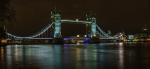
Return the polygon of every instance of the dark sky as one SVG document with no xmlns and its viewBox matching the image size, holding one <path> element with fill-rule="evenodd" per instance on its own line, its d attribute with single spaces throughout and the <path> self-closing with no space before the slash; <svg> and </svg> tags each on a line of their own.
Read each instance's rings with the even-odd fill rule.
<svg viewBox="0 0 150 69">
<path fill-rule="evenodd" d="M 146 26 L 150 26 L 150 1 L 148 0 L 13 0 L 11 1 L 11 5 L 16 11 L 16 21 L 15 21 L 11 24 L 9 24 L 9 28 L 8 30 L 13 33 L 15 33 L 19 35 L 26 35 L 32 33 L 30 32 L 34 32 L 34 33 L 41 29 L 43 26 L 47 25 L 50 19 L 50 10 L 56 7 L 58 9 L 61 11 L 62 19 L 68 19 L 83 18 L 86 11 L 90 11 L 91 12 L 96 16 L 97 20 L 97 24 L 105 31 L 110 30 L 113 32 L 117 32 L 124 31 L 127 33 L 133 33 L 140 32 L 142 27 L 146 24 L 148 25 Z M 67 32 L 73 28 L 71 24 L 69 27 L 68 25 L 67 29 L 70 27 L 70 28 Z M 78 28 L 79 29 L 82 27 Z"/>
</svg>

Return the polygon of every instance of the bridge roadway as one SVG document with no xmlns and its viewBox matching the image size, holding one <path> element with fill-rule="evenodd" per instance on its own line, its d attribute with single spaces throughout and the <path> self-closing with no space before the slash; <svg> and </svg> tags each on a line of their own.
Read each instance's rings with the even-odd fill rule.
<svg viewBox="0 0 150 69">
<path fill-rule="evenodd" d="M 93 22 L 85 21 L 80 21 L 82 20 L 79 21 L 78 19 L 74 20 L 70 20 L 64 19 L 66 20 L 61 20 L 61 22 L 66 23 L 71 23 L 69 22 L 73 23 L 77 23 L 76 24 L 80 23 L 81 25 L 81 23 L 84 24 L 91 24 Z"/>
</svg>

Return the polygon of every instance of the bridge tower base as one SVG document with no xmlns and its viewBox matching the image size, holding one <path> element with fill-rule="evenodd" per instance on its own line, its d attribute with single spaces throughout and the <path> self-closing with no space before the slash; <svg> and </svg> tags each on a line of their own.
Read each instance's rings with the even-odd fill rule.
<svg viewBox="0 0 150 69">
<path fill-rule="evenodd" d="M 64 44 L 64 39 L 62 38 L 55 38 L 52 40 L 52 44 Z"/>
</svg>

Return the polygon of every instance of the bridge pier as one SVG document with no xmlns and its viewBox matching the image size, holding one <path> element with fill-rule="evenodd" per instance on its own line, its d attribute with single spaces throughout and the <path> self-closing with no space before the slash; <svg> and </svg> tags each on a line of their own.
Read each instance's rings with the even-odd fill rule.
<svg viewBox="0 0 150 69">
<path fill-rule="evenodd" d="M 97 37 L 91 37 L 93 38 L 89 38 L 91 39 L 90 43 L 100 43 L 100 39 Z"/>
<path fill-rule="evenodd" d="M 55 38 L 52 40 L 52 44 L 64 44 L 64 39 L 62 38 Z"/>
</svg>

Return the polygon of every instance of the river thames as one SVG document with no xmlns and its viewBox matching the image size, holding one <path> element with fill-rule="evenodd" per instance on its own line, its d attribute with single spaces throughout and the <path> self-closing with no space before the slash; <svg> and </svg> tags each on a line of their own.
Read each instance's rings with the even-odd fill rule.
<svg viewBox="0 0 150 69">
<path fill-rule="evenodd" d="M 150 43 L 148 42 L 146 43 L 110 43 L 90 44 L 73 44 L 53 45 L 49 44 L 33 45 L 13 45 L 1 46 L 0 49 L 0 69 L 150 69 Z"/>
</svg>

